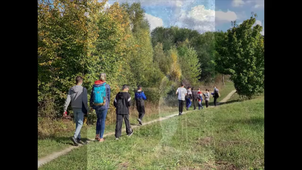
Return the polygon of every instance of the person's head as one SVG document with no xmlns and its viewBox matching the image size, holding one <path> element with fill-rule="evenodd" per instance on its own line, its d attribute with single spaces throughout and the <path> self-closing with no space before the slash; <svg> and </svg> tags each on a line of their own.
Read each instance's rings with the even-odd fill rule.
<svg viewBox="0 0 302 170">
<path fill-rule="evenodd" d="M 208 91 L 208 89 L 205 90 Z"/>
<path fill-rule="evenodd" d="M 191 89 L 193 92 L 194 88 L 194 87 L 192 87 Z"/>
<path fill-rule="evenodd" d="M 182 81 L 180 85 L 182 87 L 184 87 L 184 83 Z"/>
<path fill-rule="evenodd" d="M 122 90 L 126 92 L 130 91 L 129 90 L 129 87 L 125 84 L 122 86 Z"/>
<path fill-rule="evenodd" d="M 100 76 L 100 80 L 102 81 L 106 81 L 106 73 L 101 73 Z"/>
<path fill-rule="evenodd" d="M 200 88 L 198 88 L 198 91 L 200 91 Z"/>
<path fill-rule="evenodd" d="M 81 76 L 77 76 L 76 79 L 76 84 L 78 85 L 82 85 L 83 81 L 83 78 Z"/>
<path fill-rule="evenodd" d="M 140 90 L 142 90 L 142 86 L 140 84 L 137 89 Z"/>
</svg>

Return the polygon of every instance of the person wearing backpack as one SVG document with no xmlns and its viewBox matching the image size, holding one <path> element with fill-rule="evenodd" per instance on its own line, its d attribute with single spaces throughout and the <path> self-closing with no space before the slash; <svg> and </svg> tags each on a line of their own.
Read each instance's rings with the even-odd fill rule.
<svg viewBox="0 0 302 170">
<path fill-rule="evenodd" d="M 104 140 L 103 136 L 105 128 L 105 122 L 109 106 L 110 100 L 110 87 L 106 82 L 106 75 L 105 73 L 101 73 L 100 75 L 100 79 L 96 81 L 95 82 L 92 88 L 92 90 L 90 98 L 90 104 L 91 110 L 95 109 L 97 117 L 96 130 L 96 135 L 95 139 L 100 142 L 103 142 Z"/>
<path fill-rule="evenodd" d="M 138 89 L 136 93 L 135 92 L 135 97 L 137 110 L 139 114 L 139 115 L 138 119 L 137 119 L 140 125 L 142 125 L 142 119 L 145 113 L 144 99 L 145 100 L 147 99 L 143 91 L 142 90 L 142 86 L 138 86 Z"/>
<path fill-rule="evenodd" d="M 122 129 L 123 119 L 124 119 L 126 127 L 126 132 L 128 136 L 131 136 L 133 133 L 133 128 L 132 130 L 130 125 L 129 118 L 129 108 L 131 104 L 131 97 L 129 93 L 128 94 L 129 88 L 127 85 L 123 85 L 122 90 L 122 91 L 117 94 L 113 103 L 116 109 L 116 121 L 115 136 L 117 141 L 120 138 Z"/>
<path fill-rule="evenodd" d="M 199 109 L 199 111 L 201 107 L 203 110 L 202 102 L 203 98 L 202 97 L 202 91 L 201 93 L 200 89 L 198 89 L 197 96 Z"/>
<path fill-rule="evenodd" d="M 217 99 L 220 95 L 219 96 L 219 91 L 215 86 L 214 88 L 214 92 L 212 93 L 214 100 L 214 106 L 218 105 L 217 104 Z"/>
<path fill-rule="evenodd" d="M 194 110 L 196 110 L 196 102 L 198 102 L 198 97 L 197 99 L 198 95 L 198 92 L 194 90 L 193 86 L 192 89 L 192 96 L 193 100 L 192 103 L 193 101 Z M 200 91 L 200 90 L 199 89 L 199 91 Z"/>
<path fill-rule="evenodd" d="M 67 98 L 64 105 L 64 111 L 63 116 L 67 116 L 67 110 L 68 106 L 70 103 L 71 101 L 71 106 L 73 110 L 75 125 L 76 123 L 76 129 L 74 133 L 74 136 L 70 138 L 76 147 L 80 143 L 84 144 L 83 143 L 81 140 L 81 136 L 80 132 L 83 125 L 84 114 L 87 114 L 88 108 L 88 104 L 87 106 L 88 101 L 87 96 L 87 89 L 82 86 L 83 80 L 84 79 L 80 76 L 77 76 L 76 79 L 76 85 L 70 88 L 68 93 Z"/>
<path fill-rule="evenodd" d="M 205 100 L 206 107 L 207 109 L 208 105 L 210 98 L 210 94 L 208 89 L 207 88 L 205 93 L 203 93 Z"/>
</svg>

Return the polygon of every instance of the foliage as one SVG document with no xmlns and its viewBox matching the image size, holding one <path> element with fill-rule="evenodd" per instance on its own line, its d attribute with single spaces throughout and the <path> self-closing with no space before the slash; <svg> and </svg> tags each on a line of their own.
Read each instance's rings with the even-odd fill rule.
<svg viewBox="0 0 302 170">
<path fill-rule="evenodd" d="M 239 26 L 235 26 L 227 31 L 222 39 L 219 38 L 216 56 L 216 67 L 219 72 L 225 74 L 229 74 L 232 76 L 230 78 L 233 82 L 238 94 L 248 96 L 246 97 L 251 98 L 254 94 L 263 92 L 264 86 L 264 48 L 263 37 L 260 33 L 263 27 L 259 25 L 253 26 L 257 20 L 253 15 L 250 19 L 246 20 L 241 24 Z"/>
</svg>

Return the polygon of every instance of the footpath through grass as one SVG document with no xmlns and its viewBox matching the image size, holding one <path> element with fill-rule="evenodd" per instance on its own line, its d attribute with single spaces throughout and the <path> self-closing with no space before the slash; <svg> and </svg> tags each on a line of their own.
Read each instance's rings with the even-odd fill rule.
<svg viewBox="0 0 302 170">
<path fill-rule="evenodd" d="M 133 135 L 129 137 L 124 134 L 117 142 L 113 136 L 109 136 L 103 143 L 94 142 L 88 145 L 73 150 L 69 153 L 58 158 L 40 168 L 49 170 L 60 169 L 158 169 L 187 169 L 191 168 L 207 170 L 218 169 L 264 169 L 264 97 L 259 97 L 253 100 L 222 105 L 218 107 L 205 109 L 169 119 L 136 129 Z"/>
<path fill-rule="evenodd" d="M 62 150 L 73 145 L 70 139 L 71 136 L 73 135 L 74 131 L 69 132 L 59 133 L 58 133 L 54 136 L 44 139 L 38 139 L 38 158 L 41 158 L 50 154 L 54 152 Z M 158 113 L 146 113 L 144 117 L 144 122 L 152 121 L 161 117 L 167 116 L 173 114 L 178 111 L 178 107 L 176 107 L 168 111 L 160 111 L 159 109 Z M 83 126 L 81 133 L 82 138 L 85 140 L 88 138 L 92 138 L 92 140 L 95 136 L 95 125 L 92 125 L 88 126 Z M 226 81 L 225 86 L 220 89 L 220 91 L 221 97 L 218 98 L 218 102 L 228 95 L 234 88 L 233 82 L 229 81 Z M 108 124 L 110 125 L 106 125 L 105 131 L 105 135 L 107 133 L 114 132 L 115 128 L 115 124 Z M 137 119 L 138 114 L 131 114 L 130 117 L 130 124 L 133 125 L 137 125 L 138 123 L 136 119 Z M 210 106 L 213 105 L 213 97 L 211 96 L 209 104 Z M 189 110 L 193 110 L 193 106 L 191 106 Z M 177 96 L 175 96 L 176 101 L 177 103 Z M 125 125 L 123 122 L 123 127 L 124 129 Z M 203 106 L 205 106 L 204 101 L 203 102 Z"/>
</svg>

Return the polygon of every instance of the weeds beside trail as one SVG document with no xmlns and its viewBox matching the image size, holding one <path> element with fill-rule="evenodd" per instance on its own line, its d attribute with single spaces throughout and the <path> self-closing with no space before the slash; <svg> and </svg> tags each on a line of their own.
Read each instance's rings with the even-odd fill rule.
<svg viewBox="0 0 302 170">
<path fill-rule="evenodd" d="M 141 127 L 135 131 L 134 135 L 129 138 L 124 134 L 119 141 L 115 141 L 114 136 L 109 136 L 105 142 L 101 143 L 92 143 L 74 150 L 67 154 L 41 167 L 40 169 L 142 169 L 187 169 L 191 168 L 207 170 L 214 169 L 264 169 L 264 97 L 260 97 L 247 101 L 222 105 L 218 107 L 193 112 L 180 116 L 174 117 L 164 121 Z"/>
</svg>

